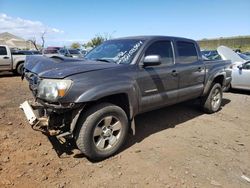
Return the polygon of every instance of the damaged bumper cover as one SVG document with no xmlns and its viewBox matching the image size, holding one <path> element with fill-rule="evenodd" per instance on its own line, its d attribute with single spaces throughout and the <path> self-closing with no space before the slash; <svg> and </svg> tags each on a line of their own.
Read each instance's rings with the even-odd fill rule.
<svg viewBox="0 0 250 188">
<path fill-rule="evenodd" d="M 20 105 L 20 109 L 22 109 L 29 123 L 34 130 L 40 131 L 51 136 L 55 136 L 58 138 L 64 137 L 66 138 L 71 137 L 72 139 L 74 129 L 75 129 L 78 118 L 84 106 L 85 105 L 76 105 L 71 103 L 71 104 L 66 105 L 50 104 L 40 101 L 39 102 L 25 101 Z M 43 112 L 41 115 L 41 111 Z"/>
</svg>

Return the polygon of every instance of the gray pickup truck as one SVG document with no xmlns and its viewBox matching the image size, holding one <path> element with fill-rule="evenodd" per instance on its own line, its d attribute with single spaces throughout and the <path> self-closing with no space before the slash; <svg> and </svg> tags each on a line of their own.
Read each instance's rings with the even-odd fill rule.
<svg viewBox="0 0 250 188">
<path fill-rule="evenodd" d="M 27 118 L 32 127 L 53 136 L 75 139 L 76 145 L 90 160 L 101 160 L 115 154 L 119 150 L 126 139 L 129 130 L 135 131 L 134 117 L 138 114 L 174 104 L 191 99 L 200 98 L 203 109 L 209 114 L 220 110 L 222 99 L 222 89 L 231 83 L 230 61 L 203 61 L 198 44 L 192 40 L 183 38 L 159 36 L 143 36 L 114 39 L 105 42 L 88 53 L 83 60 L 72 59 L 59 57 L 55 58 L 41 57 L 30 57 L 26 58 L 24 75 L 28 81 L 36 101 L 26 101 L 19 106 L 24 111 Z"/>
<path fill-rule="evenodd" d="M 27 55 L 13 55 L 11 52 L 11 51 L 8 46 L 4 45 L 0 45 L 0 71 L 10 71 L 18 74 L 21 75 L 23 71 L 23 67 L 26 56 Z"/>
</svg>

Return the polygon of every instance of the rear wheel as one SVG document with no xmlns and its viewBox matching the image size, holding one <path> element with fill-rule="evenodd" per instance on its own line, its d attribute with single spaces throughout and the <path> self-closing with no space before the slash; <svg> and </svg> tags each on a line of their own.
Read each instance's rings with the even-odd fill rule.
<svg viewBox="0 0 250 188">
<path fill-rule="evenodd" d="M 106 103 L 102 103 L 91 108 L 84 114 L 80 118 L 78 124 L 78 128 L 76 132 L 76 143 L 78 147 L 89 159 L 94 160 L 101 160 L 110 156 L 116 153 L 120 149 L 124 142 L 127 136 L 128 130 L 128 119 L 126 113 L 119 107 L 112 104 Z"/>
<path fill-rule="evenodd" d="M 202 105 L 205 112 L 209 113 L 213 113 L 218 111 L 221 107 L 222 97 L 222 88 L 220 84 L 219 83 L 215 83 L 212 87 L 208 95 L 204 97 L 203 97 L 202 101 Z"/>
</svg>

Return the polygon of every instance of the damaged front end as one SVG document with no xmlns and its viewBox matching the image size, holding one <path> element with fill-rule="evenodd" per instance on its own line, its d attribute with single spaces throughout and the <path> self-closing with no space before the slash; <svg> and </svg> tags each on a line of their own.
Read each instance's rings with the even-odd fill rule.
<svg viewBox="0 0 250 188">
<path fill-rule="evenodd" d="M 67 106 L 57 105 L 45 104 L 41 104 L 44 102 L 26 101 L 19 106 L 23 110 L 26 117 L 29 123 L 35 131 L 40 131 L 46 134 L 46 135 L 55 136 L 58 138 L 64 137 L 65 138 L 72 138 L 74 129 L 75 129 L 78 118 L 84 106 L 82 106 L 71 104 Z"/>
<path fill-rule="evenodd" d="M 58 138 L 64 137 L 65 138 L 72 138 L 75 127 L 79 116 L 81 112 L 84 107 L 84 104 L 68 103 L 61 103 L 57 100 L 65 96 L 68 91 L 71 85 L 71 81 L 62 79 L 42 79 L 36 74 L 25 70 L 24 76 L 29 83 L 29 87 L 33 94 L 35 100 L 31 101 L 26 101 L 21 104 L 20 107 L 23 111 L 29 123 L 34 130 L 40 131 L 47 135 L 54 136 Z"/>
</svg>

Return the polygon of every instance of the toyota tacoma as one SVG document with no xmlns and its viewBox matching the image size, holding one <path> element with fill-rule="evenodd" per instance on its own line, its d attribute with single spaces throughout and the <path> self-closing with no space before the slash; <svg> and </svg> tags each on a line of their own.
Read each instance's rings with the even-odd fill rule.
<svg viewBox="0 0 250 188">
<path fill-rule="evenodd" d="M 192 99 L 199 98 L 203 109 L 208 113 L 213 113 L 221 109 L 222 95 L 222 89 L 230 84 L 231 78 L 230 61 L 204 61 L 197 43 L 193 40 L 183 38 L 162 36 L 138 36 L 108 40 L 95 48 L 86 55 L 83 60 L 63 57 L 53 57 L 55 58 L 30 56 L 25 61 L 23 78 L 25 77 L 34 96 L 34 101 L 26 101 L 19 106 L 24 112 L 29 122 L 34 129 L 42 131 L 57 138 L 74 139 L 77 146 L 90 160 L 101 160 L 117 153 L 126 140 L 129 131 L 135 133 L 134 117 L 139 114 Z"/>
</svg>

